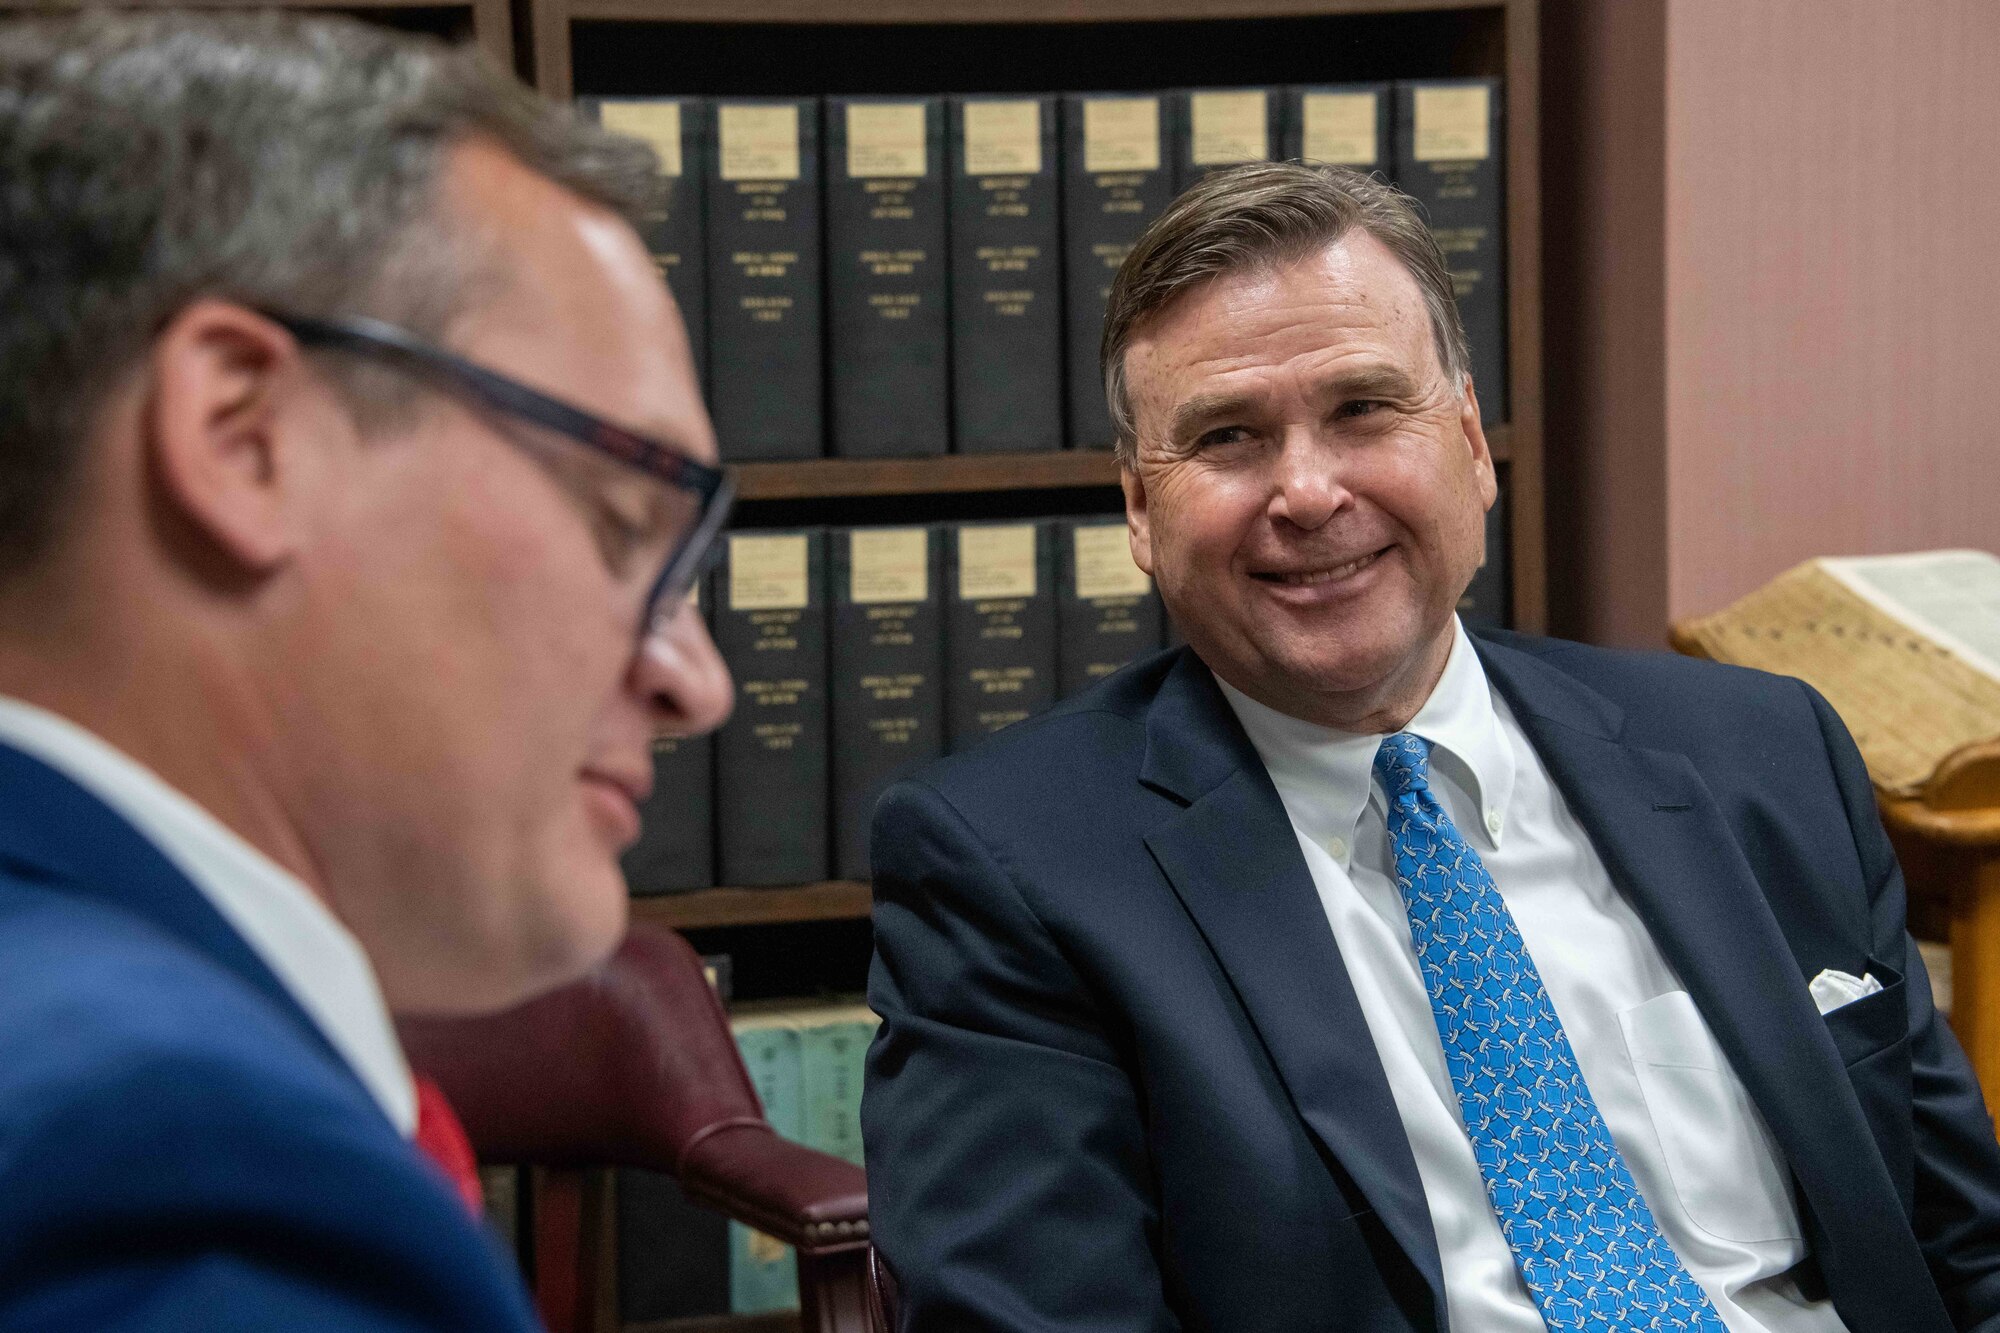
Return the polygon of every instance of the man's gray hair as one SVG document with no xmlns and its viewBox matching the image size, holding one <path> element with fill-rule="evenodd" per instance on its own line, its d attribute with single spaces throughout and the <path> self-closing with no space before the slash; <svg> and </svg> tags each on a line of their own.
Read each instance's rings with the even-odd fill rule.
<svg viewBox="0 0 2000 1333">
<path fill-rule="evenodd" d="M 47 549 L 60 531 L 89 431 L 108 395 L 180 309 L 207 296 L 314 317 L 366 312 L 435 338 L 495 279 L 476 230 L 434 206 L 448 151 L 467 140 L 489 139 L 537 172 L 634 220 L 648 207 L 656 179 L 647 149 L 606 134 L 529 91 L 474 52 L 345 20 L 282 15 L 90 14 L 0 24 L 0 577 L 19 572 Z M 356 407 L 394 411 L 407 387 L 354 368 L 335 377 Z"/>
<path fill-rule="evenodd" d="M 1123 360 L 1136 333 L 1187 292 L 1218 277 L 1291 262 L 1326 249 L 1357 227 L 1382 243 L 1412 275 L 1422 293 L 1440 365 L 1449 381 L 1462 390 L 1469 371 L 1469 353 L 1445 259 L 1412 199 L 1378 179 L 1346 167 L 1290 162 L 1252 164 L 1211 173 L 1175 200 L 1138 240 L 1113 279 L 1100 349 L 1100 362 L 1120 460 L 1130 464 L 1137 443 Z"/>
</svg>

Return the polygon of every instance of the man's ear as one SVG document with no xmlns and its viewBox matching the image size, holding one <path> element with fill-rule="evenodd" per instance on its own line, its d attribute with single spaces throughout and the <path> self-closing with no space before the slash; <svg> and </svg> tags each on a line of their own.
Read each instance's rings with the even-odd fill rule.
<svg viewBox="0 0 2000 1333">
<path fill-rule="evenodd" d="M 1471 375 L 1466 375 L 1461 396 L 1460 425 L 1470 451 L 1484 508 L 1489 510 L 1497 498 L 1497 476 L 1489 445 L 1484 432 L 1474 384 Z"/>
<path fill-rule="evenodd" d="M 1146 491 L 1133 463 L 1129 461 L 1120 466 L 1120 484 L 1124 494 L 1130 547 L 1133 558 L 1139 568 L 1150 576 L 1154 575 L 1150 537 L 1150 527 Z"/>
<path fill-rule="evenodd" d="M 303 515 L 296 511 L 307 480 L 296 474 L 310 463 L 285 447 L 289 426 L 314 410 L 305 400 L 306 377 L 298 346 L 287 331 L 244 307 L 217 300 L 201 300 L 180 311 L 154 342 L 150 356 L 150 391 L 142 409 L 143 448 L 158 499 L 177 519 L 175 526 L 209 548 L 209 555 L 248 572 L 265 572 L 283 561 L 295 548 Z"/>
</svg>

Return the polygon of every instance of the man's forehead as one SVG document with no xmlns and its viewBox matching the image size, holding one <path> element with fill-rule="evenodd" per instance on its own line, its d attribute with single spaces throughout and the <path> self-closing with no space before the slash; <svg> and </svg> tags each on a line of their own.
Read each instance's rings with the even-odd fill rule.
<svg viewBox="0 0 2000 1333">
<path fill-rule="evenodd" d="M 1328 351 L 1365 342 L 1421 359 L 1430 339 L 1428 315 L 1416 279 L 1380 241 L 1358 228 L 1332 244 L 1304 256 L 1220 275 L 1186 293 L 1138 329 L 1130 343 L 1128 369 L 1135 382 L 1148 376 L 1218 373 L 1260 360 L 1271 347 L 1293 350 L 1323 346 Z"/>
<path fill-rule="evenodd" d="M 466 352 L 521 380 L 631 429 L 667 441 L 700 459 L 713 459 L 713 442 L 693 379 L 691 353 L 678 311 L 642 241 L 621 216 L 524 166 L 498 145 L 474 140 L 456 148 L 446 176 L 446 204 L 492 247 L 501 279 L 492 292 L 469 307 L 458 329 Z"/>
<path fill-rule="evenodd" d="M 1259 262 L 1218 275 L 1190 289 L 1148 321 L 1134 340 L 1184 338 L 1225 316 L 1253 330 L 1260 324 L 1279 326 L 1316 308 L 1323 315 L 1380 322 L 1384 316 L 1422 310 L 1422 295 L 1414 276 L 1386 245 L 1357 227 L 1331 243 L 1302 255 Z"/>
</svg>

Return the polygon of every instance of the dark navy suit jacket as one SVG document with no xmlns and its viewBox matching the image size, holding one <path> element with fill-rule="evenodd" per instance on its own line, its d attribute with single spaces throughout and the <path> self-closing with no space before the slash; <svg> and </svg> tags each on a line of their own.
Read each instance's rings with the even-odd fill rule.
<svg viewBox="0 0 2000 1333">
<path fill-rule="evenodd" d="M 876 957 L 869 998 L 885 1020 L 871 1052 L 863 1111 L 874 1234 L 905 1294 L 909 1328 L 948 1330 L 1435 1330 L 1445 1325 L 1439 1258 L 1418 1174 L 1379 1058 L 1293 831 L 1268 775 L 1205 666 L 1187 651 L 1162 655 L 889 791 L 874 823 Z M 1904 889 L 1857 751 L 1826 703 L 1797 681 L 1652 654 L 1630 654 L 1502 634 L 1479 634 L 1478 653 L 1610 871 L 1680 976 L 1752 1097 L 1790 1167 L 1811 1258 L 1796 1275 L 1806 1292 L 1827 1294 L 1854 1333 L 2000 1328 L 2000 1150 L 1967 1060 L 1934 1009 L 1921 963 L 1904 930 Z M 1876 976 L 1885 990 L 1821 1017 L 1806 982 L 1825 968 Z"/>
<path fill-rule="evenodd" d="M 263 1330 L 524 1330 L 537 1327 L 518 1278 L 444 1179 L 404 1138 L 278 980 L 186 878 L 128 824 L 67 778 L 12 749 L 0 746 L 0 1331 Z"/>
</svg>

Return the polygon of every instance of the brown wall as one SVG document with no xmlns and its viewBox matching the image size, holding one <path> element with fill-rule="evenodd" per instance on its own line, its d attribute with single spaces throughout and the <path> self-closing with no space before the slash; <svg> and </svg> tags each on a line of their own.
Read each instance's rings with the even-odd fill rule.
<svg viewBox="0 0 2000 1333">
<path fill-rule="evenodd" d="M 1633 643 L 1655 641 L 1666 616 L 1665 107 L 1665 0 L 1546 0 L 1544 7 L 1544 277 L 1546 333 L 1547 511 L 1551 627 L 1559 634 L 1600 642 Z"/>
<path fill-rule="evenodd" d="M 2000 372 L 2000 3 L 1960 0 L 1549 0 L 1544 141 L 1550 217 L 1548 232 L 1551 475 L 1571 474 L 1550 488 L 1553 606 L 1557 630 L 1612 643 L 1658 644 L 1668 620 L 1715 609 L 1811 555 L 2000 543 L 2000 416 L 1988 409 Z M 1564 557 L 1564 505 L 1589 513 Z"/>
</svg>

